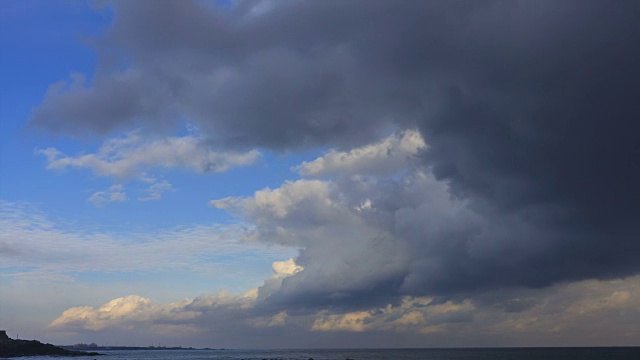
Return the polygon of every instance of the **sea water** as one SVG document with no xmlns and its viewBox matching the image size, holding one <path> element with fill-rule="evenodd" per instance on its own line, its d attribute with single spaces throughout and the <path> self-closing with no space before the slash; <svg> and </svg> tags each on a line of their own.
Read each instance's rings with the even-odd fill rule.
<svg viewBox="0 0 640 360">
<path fill-rule="evenodd" d="M 58 357 L 54 359 L 97 360 L 203 360 L 211 359 L 232 360 L 261 360 L 265 359 L 292 360 L 343 360 L 347 359 L 360 360 L 468 360 L 476 359 L 497 360 L 536 360 L 540 359 L 551 360 L 640 360 L 640 347 L 611 347 L 609 348 L 504 348 L 456 349 L 384 349 L 294 350 L 113 350 L 99 351 L 106 356 L 96 357 Z M 51 357 L 27 357 L 18 359 L 45 360 L 51 360 Z"/>
</svg>

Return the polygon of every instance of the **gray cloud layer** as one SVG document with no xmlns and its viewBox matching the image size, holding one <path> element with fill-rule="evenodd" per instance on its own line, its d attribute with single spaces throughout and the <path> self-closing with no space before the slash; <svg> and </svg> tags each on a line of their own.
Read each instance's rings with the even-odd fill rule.
<svg viewBox="0 0 640 360">
<path fill-rule="evenodd" d="M 147 298 L 132 296 L 114 299 L 99 307 L 76 307 L 68 309 L 49 325 L 51 329 L 92 332 L 121 342 L 162 340 L 171 344 L 179 343 L 211 344 L 215 346 L 245 347 L 249 338 L 253 346 L 269 348 L 317 346 L 405 346 L 466 346 L 494 344 L 527 345 L 572 345 L 583 346 L 606 345 L 634 345 L 639 334 L 636 324 L 640 318 L 640 284 L 636 277 L 623 280 L 601 281 L 592 280 L 572 283 L 567 286 L 553 286 L 543 290 L 512 290 L 486 293 L 473 299 L 452 300 L 439 303 L 430 297 L 406 297 L 399 304 L 376 307 L 364 307 L 358 311 L 340 312 L 321 311 L 313 314 L 303 315 L 281 312 L 271 316 L 257 316 L 251 311 L 255 300 L 253 293 L 234 296 L 224 292 L 166 304 L 157 304 Z"/>
<path fill-rule="evenodd" d="M 142 127 L 164 132 L 186 119 L 196 124 L 212 145 L 230 148 L 264 147 L 280 150 L 329 145 L 345 151 L 374 142 L 395 129 L 418 128 L 429 149 L 416 154 L 422 162 L 407 162 L 407 173 L 349 177 L 336 175 L 329 181 L 303 180 L 261 193 L 250 199 L 221 199 L 213 205 L 234 210 L 250 222 L 256 222 L 258 239 L 303 247 L 297 262 L 306 269 L 287 279 L 276 292 L 261 291 L 272 303 L 310 305 L 363 304 L 381 297 L 380 303 L 401 295 L 452 294 L 512 286 L 540 287 L 567 280 L 620 277 L 640 272 L 640 188 L 640 150 L 637 95 L 640 27 L 635 17 L 640 9 L 636 1 L 532 1 L 528 2 L 470 1 L 388 1 L 240 2 L 231 9 L 220 9 L 197 2 L 114 2 L 115 22 L 97 43 L 101 64 L 89 85 L 76 75 L 69 83 L 52 86 L 30 120 L 33 125 L 76 134 Z"/>
</svg>

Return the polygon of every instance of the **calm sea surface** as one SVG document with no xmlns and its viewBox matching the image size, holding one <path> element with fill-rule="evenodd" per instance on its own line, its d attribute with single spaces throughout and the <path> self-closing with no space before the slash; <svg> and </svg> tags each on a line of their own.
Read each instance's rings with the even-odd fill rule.
<svg viewBox="0 0 640 360">
<path fill-rule="evenodd" d="M 307 360 L 311 358 L 315 360 L 343 360 L 347 359 L 360 360 L 397 360 L 401 359 L 456 360 L 486 359 L 497 360 L 509 359 L 520 360 L 540 359 L 551 360 L 579 360 L 601 359 L 622 360 L 640 360 L 640 347 L 629 348 L 617 347 L 615 348 L 530 348 L 486 349 L 399 349 L 353 350 L 142 350 L 100 351 L 108 356 L 95 358 L 101 360 L 203 360 L 207 359 L 252 360 L 272 359 L 285 360 Z M 45 357 L 26 357 L 21 359 L 43 360 L 60 359 L 93 360 L 95 357 L 59 357 L 55 358 Z"/>
</svg>

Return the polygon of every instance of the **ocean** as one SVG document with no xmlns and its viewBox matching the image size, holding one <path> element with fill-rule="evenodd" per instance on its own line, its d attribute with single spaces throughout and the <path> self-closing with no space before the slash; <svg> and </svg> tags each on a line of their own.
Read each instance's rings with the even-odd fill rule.
<svg viewBox="0 0 640 360">
<path fill-rule="evenodd" d="M 318 350 L 119 350 L 99 351 L 108 356 L 100 357 L 56 357 L 56 359 L 96 360 L 206 360 L 211 359 L 242 360 L 270 360 L 274 359 L 283 360 L 343 360 L 347 359 L 362 360 L 460 360 L 484 359 L 489 360 L 531 360 L 535 359 L 556 360 L 628 360 L 640 360 L 640 347 L 609 347 L 607 348 L 496 348 L 462 349 L 342 349 L 330 350 L 326 349 Z M 18 359 L 43 360 L 51 360 L 51 357 L 27 357 Z"/>
</svg>

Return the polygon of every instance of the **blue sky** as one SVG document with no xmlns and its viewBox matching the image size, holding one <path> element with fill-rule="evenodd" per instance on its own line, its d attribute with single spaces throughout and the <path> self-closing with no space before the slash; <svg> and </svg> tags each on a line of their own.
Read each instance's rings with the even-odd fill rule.
<svg viewBox="0 0 640 360">
<path fill-rule="evenodd" d="M 361 2 L 179 1 L 154 2 L 8 1 L 0 3 L 0 327 L 20 336 L 56 343 L 149 344 L 220 347 L 372 347 L 638 345 L 640 305 L 638 156 L 635 90 L 640 54 L 634 45 L 640 30 L 633 16 L 635 4 L 597 1 L 478 3 L 464 8 L 447 1 L 401 3 L 382 0 Z"/>
<path fill-rule="evenodd" d="M 189 170 L 173 171 L 154 169 L 153 175 L 171 183 L 174 189 L 162 194 L 162 200 L 140 201 L 149 185 L 132 179 L 118 179 L 96 176 L 89 170 L 46 170 L 46 158 L 38 154 L 38 150 L 53 147 L 70 154 L 96 151 L 102 140 L 95 136 L 78 139 L 29 127 L 31 110 L 41 102 L 48 87 L 76 72 L 90 73 L 96 66 L 96 53 L 89 43 L 112 22 L 113 14 L 109 7 L 98 8 L 90 2 L 15 1 L 2 4 L 1 63 L 2 92 L 0 98 L 1 118 L 2 171 L 0 190 L 5 211 L 14 213 L 20 210 L 27 216 L 42 216 L 61 232 L 101 233 L 120 237 L 123 242 L 138 242 L 131 234 L 156 233 L 200 226 L 221 226 L 238 223 L 237 219 L 223 211 L 208 206 L 209 199 L 247 195 L 266 186 L 275 187 L 291 174 L 290 167 L 305 156 L 297 154 L 283 155 L 266 152 L 251 166 L 213 174 L 195 174 Z M 240 293 L 260 284 L 263 279 L 271 274 L 271 263 L 283 256 L 294 256 L 295 250 L 285 248 L 271 251 L 274 255 L 257 255 L 256 250 L 249 247 L 230 254 L 203 254 L 225 271 L 223 277 L 208 270 L 201 273 L 165 271 L 160 264 L 138 272 L 112 270 L 78 271 L 56 270 L 74 277 L 73 294 L 77 287 L 105 288 L 114 287 L 116 293 L 128 291 L 158 297 L 165 302 L 224 289 Z M 7 301 L 3 307 L 3 318 L 16 322 L 8 327 L 21 327 L 23 334 L 38 332 L 33 326 L 43 321 L 51 305 L 67 306 L 73 302 L 70 295 L 56 294 L 57 302 L 21 305 Z M 131 197 L 125 201 L 97 205 L 87 200 L 91 195 L 122 183 Z M 23 287 L 15 274 L 35 270 L 39 265 L 27 265 L 3 268 L 3 287 L 10 293 Z M 31 316 L 36 315 L 24 328 L 18 324 Z M 37 289 L 26 289 L 26 296 L 33 297 Z"/>
</svg>

